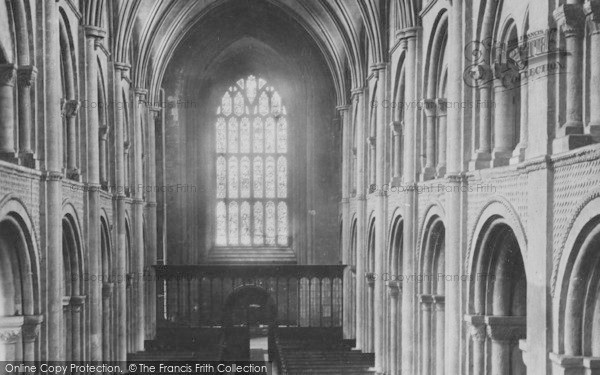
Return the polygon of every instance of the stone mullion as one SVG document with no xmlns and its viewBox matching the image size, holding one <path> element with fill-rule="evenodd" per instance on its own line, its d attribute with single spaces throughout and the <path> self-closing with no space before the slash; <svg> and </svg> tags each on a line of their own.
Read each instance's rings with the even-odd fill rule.
<svg viewBox="0 0 600 375">
<path fill-rule="evenodd" d="M 437 146 L 437 153 L 438 157 L 436 169 L 436 176 L 440 178 L 444 176 L 446 171 L 447 147 L 447 102 L 445 98 L 436 98 L 437 116 L 438 129 Z"/>
<path fill-rule="evenodd" d="M 77 158 L 78 154 L 77 149 L 77 118 L 79 107 L 79 102 L 76 100 L 64 100 L 62 104 L 62 114 L 66 120 L 66 142 L 62 143 L 66 150 L 66 154 L 67 158 L 66 163 L 66 173 L 68 178 L 77 180 L 79 177 L 79 171 Z M 88 86 L 95 86 L 93 83 Z M 90 108 L 90 111 L 95 110 Z"/>
<path fill-rule="evenodd" d="M 423 180 L 427 180 L 433 178 L 435 175 L 436 149 L 436 136 L 437 104 L 434 98 L 422 100 L 422 104 L 425 114 L 426 127 L 425 136 L 425 161 L 423 171 Z"/>
<path fill-rule="evenodd" d="M 350 224 L 349 199 L 349 183 L 350 133 L 351 129 L 350 108 L 349 104 L 337 108 L 340 113 L 343 138 L 342 143 L 342 199 L 341 203 L 342 209 L 342 242 L 340 245 L 342 249 L 342 264 L 349 265 Z M 345 339 L 350 339 L 350 319 L 351 315 L 350 306 L 351 285 L 350 272 L 345 270 L 343 276 L 343 335 Z"/>
<path fill-rule="evenodd" d="M 435 295 L 433 297 L 433 306 L 435 313 L 435 339 L 433 344 L 435 345 L 434 351 L 435 355 L 434 359 L 435 365 L 435 374 L 440 375 L 444 374 L 445 365 L 444 361 L 445 341 L 445 296 Z"/>
<path fill-rule="evenodd" d="M 390 345 L 389 352 L 390 364 L 389 373 L 392 375 L 398 374 L 400 370 L 399 363 L 400 363 L 399 359 L 400 355 L 399 350 L 399 345 L 400 338 L 398 334 L 399 325 L 399 310 L 398 312 L 399 295 L 401 291 L 401 286 L 398 281 L 388 281 L 388 288 L 390 299 Z"/>
</svg>

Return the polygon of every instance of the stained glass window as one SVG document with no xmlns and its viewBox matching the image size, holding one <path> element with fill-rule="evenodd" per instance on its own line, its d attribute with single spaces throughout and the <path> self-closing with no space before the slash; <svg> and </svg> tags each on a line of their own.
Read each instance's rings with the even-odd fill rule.
<svg viewBox="0 0 600 375">
<path fill-rule="evenodd" d="M 288 134 L 287 111 L 280 95 L 264 79 L 252 76 L 240 79 L 223 94 L 217 113 L 215 129 L 216 151 L 216 225 L 215 245 L 224 247 L 231 246 L 249 247 L 254 246 L 289 246 L 288 180 Z"/>
</svg>

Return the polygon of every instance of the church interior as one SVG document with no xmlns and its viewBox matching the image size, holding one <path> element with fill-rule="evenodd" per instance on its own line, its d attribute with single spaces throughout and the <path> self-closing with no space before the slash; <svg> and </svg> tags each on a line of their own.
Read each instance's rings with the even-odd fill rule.
<svg viewBox="0 0 600 375">
<path fill-rule="evenodd" d="M 270 361 L 276 374 L 481 375 L 599 375 L 600 367 L 600 0 L 8 0 L 0 2 L 0 362 L 70 361 L 96 363 L 153 360 Z"/>
</svg>

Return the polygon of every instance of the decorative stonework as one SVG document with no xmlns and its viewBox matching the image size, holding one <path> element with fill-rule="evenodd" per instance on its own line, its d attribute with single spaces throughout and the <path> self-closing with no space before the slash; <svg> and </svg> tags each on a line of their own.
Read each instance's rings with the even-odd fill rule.
<svg viewBox="0 0 600 375">
<path fill-rule="evenodd" d="M 375 282 L 375 274 L 371 272 L 369 272 L 365 274 L 365 279 L 367 283 L 368 286 L 373 287 Z"/>
<path fill-rule="evenodd" d="M 79 106 L 80 106 L 79 101 L 75 100 L 67 100 L 63 99 L 61 102 L 61 115 L 64 117 L 70 118 L 75 116 L 78 114 Z"/>
<path fill-rule="evenodd" d="M 473 341 L 481 343 L 487 338 L 486 334 L 485 317 L 481 315 L 465 315 L 464 320 L 467 324 L 469 331 Z"/>
<path fill-rule="evenodd" d="M 486 316 L 485 319 L 487 333 L 489 338 L 495 341 L 504 342 L 515 342 L 526 337 L 526 316 Z"/>
<path fill-rule="evenodd" d="M 402 288 L 402 285 L 396 280 L 392 280 L 387 282 L 388 289 L 389 293 L 392 298 L 397 298 L 401 292 Z"/>
<path fill-rule="evenodd" d="M 34 342 L 39 335 L 41 324 L 43 321 L 43 315 L 32 315 L 30 316 L 25 316 L 24 323 L 22 330 L 23 339 L 27 342 Z"/>
<path fill-rule="evenodd" d="M 13 64 L 0 64 L 0 86 L 14 86 L 15 82 L 16 72 L 16 66 Z"/>
<path fill-rule="evenodd" d="M 16 343 L 21 335 L 24 318 L 23 316 L 12 316 L 8 317 L 0 317 L 0 344 L 12 344 Z"/>
<path fill-rule="evenodd" d="M 19 87 L 30 87 L 35 80 L 37 75 L 37 71 L 36 67 L 32 65 L 26 66 L 19 66 L 17 74 L 17 79 Z"/>
<path fill-rule="evenodd" d="M 585 22 L 585 15 L 582 6 L 577 4 L 564 4 L 556 9 L 553 14 L 556 23 L 560 26 L 567 37 L 572 36 L 577 36 L 582 33 Z"/>
</svg>

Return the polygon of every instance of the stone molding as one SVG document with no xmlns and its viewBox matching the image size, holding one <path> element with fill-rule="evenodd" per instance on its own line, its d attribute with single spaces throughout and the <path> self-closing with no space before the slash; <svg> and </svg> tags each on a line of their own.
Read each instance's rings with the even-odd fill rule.
<svg viewBox="0 0 600 375">
<path fill-rule="evenodd" d="M 63 99 L 61 102 L 61 115 L 64 117 L 71 118 L 77 116 L 80 105 L 79 101 L 77 100 L 68 99 L 68 100 Z"/>
<path fill-rule="evenodd" d="M 22 329 L 22 333 L 24 341 L 28 342 L 32 342 L 36 340 L 39 335 L 41 324 L 43 321 L 43 315 L 32 315 L 24 317 L 24 323 Z"/>
<path fill-rule="evenodd" d="M 436 116 L 437 110 L 437 104 L 436 99 L 432 98 L 428 98 L 430 99 L 422 99 L 421 102 L 422 107 L 426 117 L 432 117 Z"/>
<path fill-rule="evenodd" d="M 485 320 L 488 337 L 494 341 L 509 342 L 517 341 L 526 337 L 526 316 L 486 316 Z"/>
<path fill-rule="evenodd" d="M 397 298 L 401 292 L 402 291 L 402 287 L 401 283 L 396 280 L 391 280 L 387 282 L 388 290 L 389 293 L 392 298 Z"/>
<path fill-rule="evenodd" d="M 11 316 L 7 317 L 0 317 L 0 344 L 12 344 L 16 343 L 21 335 L 24 322 L 24 316 Z"/>
<path fill-rule="evenodd" d="M 585 14 L 582 6 L 578 4 L 563 4 L 556 9 L 553 13 L 553 16 L 556 22 L 562 29 L 565 34 L 565 37 L 581 36 L 585 25 Z"/>
<path fill-rule="evenodd" d="M 16 68 L 15 64 L 0 64 L 0 86 L 14 86 L 15 82 L 16 74 Z"/>
<path fill-rule="evenodd" d="M 19 66 L 17 73 L 17 80 L 19 87 L 30 87 L 36 79 L 37 75 L 37 68 L 32 65 L 28 65 L 24 66 Z"/>
<path fill-rule="evenodd" d="M 375 281 L 375 275 L 373 272 L 369 272 L 365 274 L 365 279 L 367 283 L 367 285 L 371 287 L 374 285 Z"/>
</svg>

